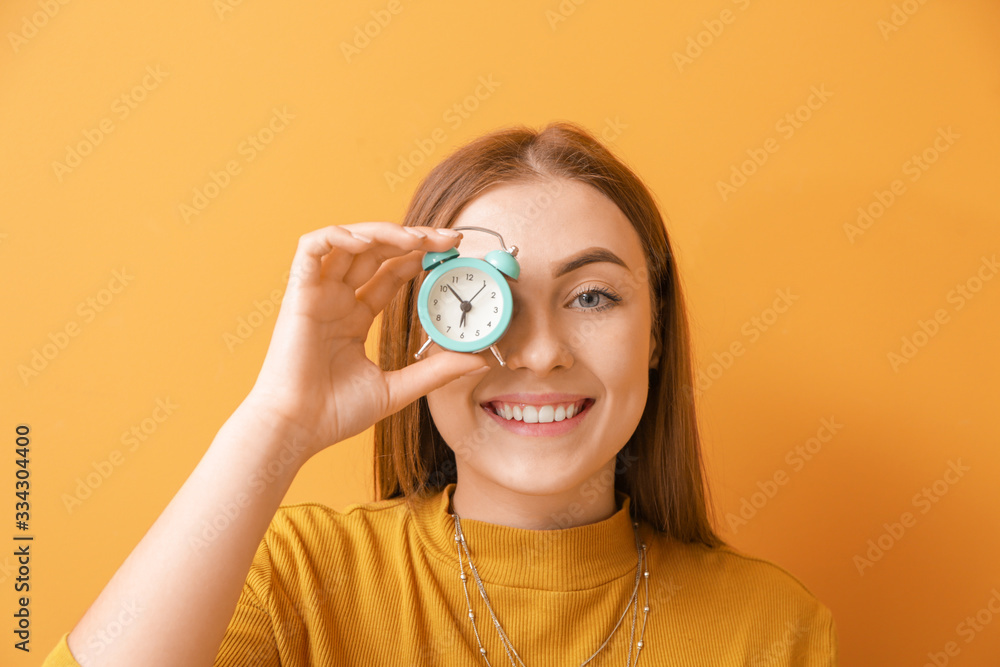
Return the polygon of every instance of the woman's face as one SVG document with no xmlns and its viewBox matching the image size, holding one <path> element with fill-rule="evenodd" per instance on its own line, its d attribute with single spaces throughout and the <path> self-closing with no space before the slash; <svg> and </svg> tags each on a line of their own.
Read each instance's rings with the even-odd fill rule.
<svg viewBox="0 0 1000 667">
<path fill-rule="evenodd" d="M 503 184 L 489 189 L 466 206 L 452 226 L 474 225 L 499 232 L 507 246 L 518 246 L 519 279 L 509 281 L 513 297 L 512 320 L 506 333 L 496 344 L 507 365 L 503 368 L 488 349 L 478 353 L 492 365 L 484 375 L 460 378 L 426 395 L 435 426 L 455 454 L 460 486 L 491 484 L 529 495 L 564 493 L 601 478 L 605 485 L 595 492 L 611 495 L 614 481 L 605 471 L 614 469 L 616 453 L 625 445 L 640 420 L 648 394 L 648 369 L 656 364 L 658 357 L 651 325 L 650 296 L 645 260 L 638 234 L 620 209 L 598 190 L 582 182 L 562 179 L 536 183 Z M 459 249 L 463 257 L 481 258 L 500 247 L 497 237 L 477 230 L 464 230 Z M 526 423 L 494 414 L 505 402 L 515 417 L 553 421 L 549 423 Z M 567 404 L 584 405 L 571 420 L 562 415 Z M 432 343 L 426 354 L 442 353 L 440 348 Z M 526 395 L 498 401 L 510 393 Z M 427 334 L 420 329 L 421 345 Z"/>
</svg>

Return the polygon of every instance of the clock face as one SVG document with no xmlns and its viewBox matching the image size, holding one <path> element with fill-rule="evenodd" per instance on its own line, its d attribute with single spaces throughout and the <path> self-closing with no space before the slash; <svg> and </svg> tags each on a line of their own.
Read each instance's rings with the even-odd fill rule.
<svg viewBox="0 0 1000 667">
<path fill-rule="evenodd" d="M 498 284 L 492 273 L 475 266 L 459 266 L 442 273 L 432 285 L 426 298 L 427 313 L 432 324 L 441 334 L 454 341 L 469 344 L 481 340 L 488 340 L 495 331 L 506 323 L 505 312 L 507 305 L 504 298 L 505 291 Z"/>
</svg>

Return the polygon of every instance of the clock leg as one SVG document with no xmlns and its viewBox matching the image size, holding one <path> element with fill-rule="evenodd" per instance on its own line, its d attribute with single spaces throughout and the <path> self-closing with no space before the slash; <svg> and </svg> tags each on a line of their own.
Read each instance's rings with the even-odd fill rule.
<svg viewBox="0 0 1000 667">
<path fill-rule="evenodd" d="M 419 360 L 424 351 L 428 348 L 431 343 L 433 342 L 431 338 L 428 338 L 423 345 L 414 356 L 414 358 Z"/>
<path fill-rule="evenodd" d="M 505 367 L 506 364 L 498 350 L 495 345 L 491 345 L 489 349 L 493 352 L 494 356 L 495 356 L 502 367 Z"/>
</svg>

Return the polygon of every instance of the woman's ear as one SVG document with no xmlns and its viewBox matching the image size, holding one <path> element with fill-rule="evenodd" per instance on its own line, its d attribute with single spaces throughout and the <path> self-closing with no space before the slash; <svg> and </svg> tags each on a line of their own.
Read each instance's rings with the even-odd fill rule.
<svg viewBox="0 0 1000 667">
<path fill-rule="evenodd" d="M 652 369 L 659 369 L 659 363 L 660 353 L 658 343 L 655 334 L 651 331 L 650 338 L 650 352 L 649 367 Z"/>
</svg>

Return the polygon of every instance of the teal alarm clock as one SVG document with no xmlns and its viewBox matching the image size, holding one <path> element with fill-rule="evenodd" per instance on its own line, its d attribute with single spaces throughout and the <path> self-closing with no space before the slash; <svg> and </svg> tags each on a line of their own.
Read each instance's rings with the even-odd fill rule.
<svg viewBox="0 0 1000 667">
<path fill-rule="evenodd" d="M 455 247 L 442 252 L 427 252 L 422 261 L 423 270 L 430 272 L 424 278 L 417 299 L 418 318 L 429 338 L 415 355 L 418 360 L 432 342 L 444 349 L 473 353 L 490 349 L 501 365 L 505 367 L 505 362 L 495 345 L 508 329 L 512 315 L 512 295 L 507 279 L 517 280 L 520 268 L 516 258 L 517 246 L 506 247 L 501 236 L 495 231 L 479 227 L 464 226 L 452 228 L 457 230 L 470 229 L 493 234 L 499 238 L 502 250 L 493 250 L 483 259 L 462 257 Z"/>
</svg>

